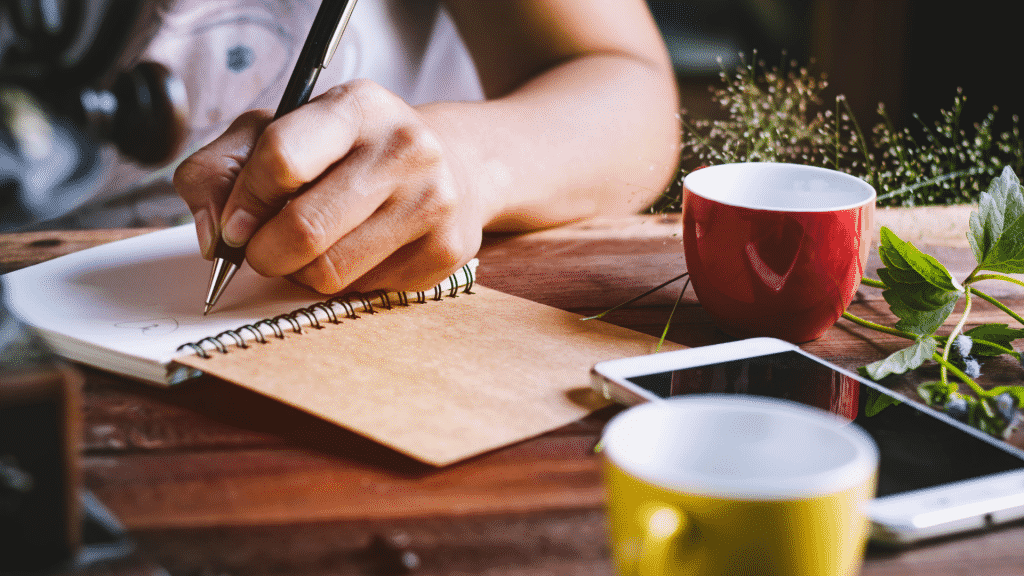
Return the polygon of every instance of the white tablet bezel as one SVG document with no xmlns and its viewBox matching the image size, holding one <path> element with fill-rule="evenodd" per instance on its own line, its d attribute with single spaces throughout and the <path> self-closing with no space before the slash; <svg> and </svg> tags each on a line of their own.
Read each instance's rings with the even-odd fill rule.
<svg viewBox="0 0 1024 576">
<path fill-rule="evenodd" d="M 926 539 L 985 528 L 1024 518 L 1024 469 L 1021 469 L 874 499 L 869 506 L 869 515 L 872 520 L 872 540 L 894 546 L 902 546 Z M 592 387 L 605 398 L 628 405 L 661 400 L 658 396 L 630 382 L 628 378 L 788 351 L 795 351 L 878 390 L 907 402 L 911 400 L 853 373 L 803 351 L 797 345 L 771 338 L 754 338 L 721 344 L 601 362 L 592 368 Z M 942 413 L 927 411 L 930 415 L 963 432 L 980 438 L 1024 459 L 1024 451 L 1001 442 Z"/>
</svg>

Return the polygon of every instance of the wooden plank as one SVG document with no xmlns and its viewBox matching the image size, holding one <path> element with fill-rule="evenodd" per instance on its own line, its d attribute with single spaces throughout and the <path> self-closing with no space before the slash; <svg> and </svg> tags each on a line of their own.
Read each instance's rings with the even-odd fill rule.
<svg viewBox="0 0 1024 576">
<path fill-rule="evenodd" d="M 330 574 L 349 576 L 414 574 L 419 575 L 483 574 L 517 576 L 611 576 L 604 517 L 599 508 L 532 513 L 408 519 L 392 521 L 364 520 L 267 526 L 200 529 L 143 530 L 136 534 L 141 556 L 158 562 L 173 574 L 276 574 L 299 575 Z"/>
<path fill-rule="evenodd" d="M 606 521 L 600 508 L 481 515 L 383 520 L 368 519 L 257 526 L 136 530 L 135 535 L 142 558 L 160 564 L 173 574 L 282 574 L 295 575 L 336 574 L 341 575 L 404 574 L 402 558 L 416 575 L 481 574 L 517 576 L 566 575 L 614 575 L 609 558 Z M 937 576 L 959 576 L 966 573 L 999 576 L 1019 575 L 1024 567 L 1024 524 L 1017 523 L 985 533 L 970 534 L 920 545 L 904 551 L 869 548 L 862 576 L 902 576 L 910 574 Z"/>
<path fill-rule="evenodd" d="M 0 274 L 97 245 L 154 231 L 157 228 L 135 228 L 133 229 L 111 229 L 70 231 L 66 230 L 0 234 Z"/>
<path fill-rule="evenodd" d="M 85 484 L 131 529 L 260 525 L 328 520 L 386 519 L 477 514 L 522 513 L 545 510 L 601 507 L 604 495 L 591 437 L 544 436 L 446 468 L 436 469 L 394 455 L 358 437 L 338 433 L 297 448 L 243 449 L 86 456 L 83 463 Z"/>
<path fill-rule="evenodd" d="M 84 399 L 85 423 L 83 433 L 83 447 L 91 454 L 113 455 L 123 453 L 267 448 L 271 449 L 308 445 L 313 440 L 331 437 L 337 427 L 305 413 L 229 383 L 210 378 L 204 378 L 168 389 L 122 381 L 108 373 L 82 366 L 88 384 Z M 607 417 L 606 409 L 549 433 L 558 436 L 594 436 L 599 433 Z"/>
<path fill-rule="evenodd" d="M 396 553 L 386 541 L 397 541 L 418 559 L 417 574 L 475 573 L 529 575 L 552 574 L 611 574 L 602 506 L 604 496 L 592 447 L 605 423 L 619 408 L 611 408 L 551 433 L 440 471 L 419 465 L 362 438 L 223 383 L 200 382 L 172 391 L 152 389 L 87 368 L 84 482 L 128 524 L 141 545 L 137 563 L 124 573 L 161 573 L 154 561 L 173 573 L 385 574 L 394 573 Z M 491 287 L 588 315 L 619 303 L 682 271 L 677 217 L 642 216 L 589 222 L 517 237 L 489 237 L 481 253 L 481 275 Z M 1018 574 L 1024 571 L 1024 522 L 987 533 L 961 536 L 897 552 L 869 550 L 864 575 L 923 574 Z M 0 236 L 0 267 L 6 270 L 143 230 Z M 850 369 L 901 348 L 907 341 L 870 331 L 842 320 L 822 339 L 803 346 Z M 613 323 L 659 336 L 679 287 L 673 287 L 605 318 Z M 727 340 L 689 294 L 685 297 L 669 332 L 669 339 L 692 346 Z M 932 244 L 914 243 L 946 264 L 960 279 L 970 270 L 971 256 L 965 244 L 927 237 Z M 894 319 L 877 289 L 862 288 L 851 310 L 865 319 L 891 324 Z M 1004 313 L 976 300 L 971 322 L 1007 321 Z M 1024 310 L 1024 295 L 1018 287 L 1000 284 L 986 290 L 1005 295 L 1014 310 Z M 1006 361 L 985 374 L 1018 383 L 1021 367 Z"/>
</svg>

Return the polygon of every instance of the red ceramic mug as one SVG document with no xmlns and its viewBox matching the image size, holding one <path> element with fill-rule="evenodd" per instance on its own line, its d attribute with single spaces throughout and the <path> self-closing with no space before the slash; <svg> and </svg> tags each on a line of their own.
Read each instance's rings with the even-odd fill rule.
<svg viewBox="0 0 1024 576">
<path fill-rule="evenodd" d="M 739 163 L 702 168 L 686 176 L 683 183 L 683 240 L 687 267 L 697 299 L 724 332 L 736 337 L 770 336 L 798 343 L 816 339 L 842 315 L 856 293 L 868 255 L 876 192 L 867 182 L 847 174 L 819 167 L 776 163 Z"/>
</svg>

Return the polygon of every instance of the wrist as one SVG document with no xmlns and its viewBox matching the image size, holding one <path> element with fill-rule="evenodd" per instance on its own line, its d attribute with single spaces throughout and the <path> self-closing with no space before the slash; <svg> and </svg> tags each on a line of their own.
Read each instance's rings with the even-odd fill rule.
<svg viewBox="0 0 1024 576">
<path fill-rule="evenodd" d="M 476 204 L 481 228 L 496 220 L 507 208 L 507 199 L 511 198 L 512 170 L 486 143 L 489 139 L 481 131 L 472 110 L 478 103 L 457 103 L 443 102 L 417 106 L 417 111 L 427 125 L 441 141 L 446 151 L 447 162 L 465 199 Z"/>
</svg>

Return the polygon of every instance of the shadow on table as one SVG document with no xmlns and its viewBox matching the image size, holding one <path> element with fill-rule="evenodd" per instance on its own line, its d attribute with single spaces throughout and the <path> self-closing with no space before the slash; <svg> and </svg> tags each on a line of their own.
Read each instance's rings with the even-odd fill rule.
<svg viewBox="0 0 1024 576">
<path fill-rule="evenodd" d="M 291 445 L 349 461 L 365 467 L 380 469 L 406 477 L 424 476 L 437 469 L 358 434 L 298 409 L 239 386 L 211 377 L 204 376 L 175 386 L 169 390 L 133 387 L 132 391 L 193 412 L 205 418 L 232 427 L 279 439 Z"/>
</svg>

